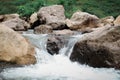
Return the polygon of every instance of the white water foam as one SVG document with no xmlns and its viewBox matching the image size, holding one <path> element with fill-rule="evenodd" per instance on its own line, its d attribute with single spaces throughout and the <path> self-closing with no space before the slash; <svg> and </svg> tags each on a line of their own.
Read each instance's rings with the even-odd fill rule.
<svg viewBox="0 0 120 80">
<path fill-rule="evenodd" d="M 37 61 L 38 62 L 34 65 L 17 68 L 15 68 L 5 69 L 1 74 L 4 78 L 6 80 L 120 80 L 120 71 L 114 70 L 113 68 L 109 69 L 105 68 L 94 68 L 84 65 L 79 64 L 76 62 L 71 62 L 69 59 L 69 57 L 61 54 L 52 56 L 45 50 L 41 47 L 45 47 L 46 44 L 39 43 L 43 45 L 37 46 L 41 48 L 41 50 L 40 51 L 37 47 L 36 49 L 37 55 L 36 54 Z M 46 41 L 46 39 L 45 37 L 43 41 L 43 37 L 42 40 L 40 39 L 42 42 Z M 60 51 L 63 52 L 65 51 Z"/>
</svg>

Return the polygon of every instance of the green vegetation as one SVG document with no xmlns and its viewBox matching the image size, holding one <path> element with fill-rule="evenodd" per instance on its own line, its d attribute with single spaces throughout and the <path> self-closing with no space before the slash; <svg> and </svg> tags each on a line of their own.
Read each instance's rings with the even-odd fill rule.
<svg viewBox="0 0 120 80">
<path fill-rule="evenodd" d="M 92 14 L 94 14 L 98 16 L 99 17 L 111 16 L 109 15 L 116 17 L 119 15 L 120 15 L 120 0 L 0 0 L 0 14 L 18 13 L 19 14 L 22 16 L 24 16 L 29 17 L 33 12 L 37 12 L 38 11 L 40 7 L 52 5 L 56 4 L 60 4 L 64 6 L 65 8 L 65 13 L 67 17 L 71 17 L 71 16 L 75 11 L 79 10 L 91 13 Z"/>
</svg>

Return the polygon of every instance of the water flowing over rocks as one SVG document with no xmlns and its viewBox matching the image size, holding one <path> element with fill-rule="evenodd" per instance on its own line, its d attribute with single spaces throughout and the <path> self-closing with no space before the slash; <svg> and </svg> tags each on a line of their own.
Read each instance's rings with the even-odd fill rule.
<svg viewBox="0 0 120 80">
<path fill-rule="evenodd" d="M 6 62 L 15 64 L 22 65 L 34 64 L 36 62 L 35 53 L 34 47 L 23 37 L 19 34 L 11 29 L 4 25 L 0 25 L 0 62 Z"/>
<path fill-rule="evenodd" d="M 0 80 L 3 78 L 3 80 L 34 80 L 32 79 L 39 80 L 94 80 L 119 80 L 120 78 L 120 70 L 116 70 L 113 68 L 120 69 L 120 22 L 119 15 L 114 21 L 114 17 L 110 16 L 101 19 L 94 15 L 84 12 L 79 11 L 75 12 L 71 18 L 72 19 L 66 19 L 64 12 L 65 11 L 63 6 L 61 5 L 52 5 L 54 6 L 49 6 L 40 8 L 38 12 L 34 12 L 30 17 L 31 18 L 25 18 L 25 20 L 24 20 L 18 16 L 20 15 L 16 14 L 0 15 Z M 18 31 L 22 34 L 17 33 Z M 18 67 L 20 68 L 15 68 Z M 93 68 L 96 67 L 98 68 Z"/>
<path fill-rule="evenodd" d="M 65 25 L 65 21 L 64 8 L 62 5 L 52 5 L 54 6 L 42 7 L 38 12 L 38 17 L 40 21 L 41 22 L 48 25 L 52 26 L 52 29 L 64 29 Z"/>
<path fill-rule="evenodd" d="M 61 35 L 50 35 L 52 36 L 48 38 L 47 45 L 47 49 L 50 54 L 54 55 L 55 54 L 59 54 L 59 50 L 64 47 L 65 43 L 68 41 L 66 37 Z"/>
<path fill-rule="evenodd" d="M 120 26 L 105 26 L 101 27 L 90 33 L 87 33 L 83 35 L 83 36 L 75 45 L 72 53 L 70 59 L 74 61 L 77 61 L 83 64 L 87 64 L 94 67 L 116 67 L 116 64 L 120 64 Z"/>
</svg>

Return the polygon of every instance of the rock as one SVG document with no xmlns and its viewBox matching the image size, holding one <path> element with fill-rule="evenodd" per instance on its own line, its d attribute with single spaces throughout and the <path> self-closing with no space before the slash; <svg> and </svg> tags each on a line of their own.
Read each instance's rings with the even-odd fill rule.
<svg viewBox="0 0 120 80">
<path fill-rule="evenodd" d="M 16 31 L 22 31 L 27 30 L 30 26 L 27 22 L 19 18 L 13 18 L 15 19 L 11 19 L 3 22 L 1 23 L 11 28 Z"/>
<path fill-rule="evenodd" d="M 11 19 L 18 18 L 19 18 L 19 14 L 8 14 L 4 15 L 0 15 L 0 22 L 6 21 Z"/>
<path fill-rule="evenodd" d="M 120 26 L 120 15 L 119 15 L 114 22 L 115 27 L 116 26 Z"/>
<path fill-rule="evenodd" d="M 65 25 L 65 21 L 64 8 L 62 5 L 52 5 L 54 6 L 42 7 L 38 12 L 38 17 L 41 23 L 46 24 L 52 26 L 53 29 L 64 29 Z"/>
<path fill-rule="evenodd" d="M 2 22 L 4 18 L 4 16 L 2 15 L 0 15 L 0 22 Z"/>
<path fill-rule="evenodd" d="M 33 29 L 41 24 L 39 20 L 36 12 L 34 13 L 30 16 L 29 24 L 30 23 L 32 29 Z"/>
<path fill-rule="evenodd" d="M 73 35 L 74 33 L 75 32 L 68 29 L 63 29 L 65 30 L 59 30 L 53 31 L 53 34 L 60 35 Z"/>
<path fill-rule="evenodd" d="M 89 14 L 89 13 L 78 11 L 80 12 L 75 12 L 72 16 L 70 20 L 68 19 L 66 19 L 66 23 L 69 28 L 73 30 L 84 30 L 88 28 L 95 28 L 100 26 L 99 23 L 99 18 L 97 16 Z"/>
<path fill-rule="evenodd" d="M 116 67 L 117 64 L 120 63 L 120 26 L 104 26 L 106 27 L 101 27 L 90 33 L 87 33 L 83 35 L 80 39 L 75 45 L 73 49 L 73 51 L 70 58 L 73 61 L 77 61 L 83 64 L 85 64 L 95 67 Z"/>
<path fill-rule="evenodd" d="M 30 17 L 29 23 L 32 24 L 38 20 L 37 13 L 35 13 L 37 12 L 33 13 Z"/>
<path fill-rule="evenodd" d="M 51 55 L 58 54 L 59 54 L 59 50 L 64 47 L 65 43 L 68 41 L 66 37 L 65 36 L 55 35 L 50 35 L 52 36 L 48 38 L 47 45 L 47 50 Z"/>
<path fill-rule="evenodd" d="M 41 25 L 37 27 L 35 27 L 34 32 L 36 34 L 46 34 L 54 32 L 53 31 L 51 27 L 52 26 L 45 25 Z"/>
<path fill-rule="evenodd" d="M 110 16 L 100 19 L 100 22 L 102 26 L 113 26 L 114 25 L 113 21 L 114 23 L 114 17 L 113 16 Z"/>
<path fill-rule="evenodd" d="M 16 64 L 21 65 L 25 65 L 34 64 L 36 61 L 35 54 L 35 50 L 34 48 L 26 39 L 16 32 L 4 25 L 0 25 L 0 38 L 1 36 L 0 41 L 0 62 L 2 61 Z"/>
</svg>

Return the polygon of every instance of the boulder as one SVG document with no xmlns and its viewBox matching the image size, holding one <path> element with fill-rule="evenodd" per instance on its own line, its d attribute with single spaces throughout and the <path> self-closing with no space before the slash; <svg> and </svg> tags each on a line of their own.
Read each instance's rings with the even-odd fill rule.
<svg viewBox="0 0 120 80">
<path fill-rule="evenodd" d="M 41 25 L 37 27 L 35 27 L 34 32 L 36 34 L 46 34 L 54 32 L 53 31 L 51 27 L 52 26 L 45 25 Z"/>
<path fill-rule="evenodd" d="M 47 45 L 47 50 L 51 55 L 58 54 L 59 54 L 59 50 L 64 47 L 65 43 L 69 40 L 67 40 L 66 36 L 60 35 L 50 35 L 52 36 L 48 38 Z"/>
<path fill-rule="evenodd" d="M 23 37 L 19 34 L 8 27 L 4 25 L 0 25 L 0 38 L 1 36 L 0 41 L 0 62 L 3 62 L 1 61 L 5 62 L 12 63 L 20 65 L 25 65 L 34 64 L 36 61 L 35 54 L 35 50 L 33 46 Z"/>
<path fill-rule="evenodd" d="M 7 14 L 3 15 L 0 15 L 0 22 L 6 21 L 11 19 L 18 18 L 19 18 L 19 14 Z"/>
<path fill-rule="evenodd" d="M 114 22 L 115 27 L 116 26 L 120 26 L 120 15 L 119 15 Z"/>
<path fill-rule="evenodd" d="M 16 31 L 23 31 L 28 29 L 29 27 L 30 29 L 30 25 L 25 21 L 19 18 L 13 18 L 15 19 L 11 19 L 3 22 L 1 23 L 9 27 L 10 28 L 11 28 Z"/>
<path fill-rule="evenodd" d="M 114 25 L 114 17 L 112 16 L 107 16 L 107 17 L 100 19 L 100 22 L 102 26 L 109 26 L 107 25 L 112 26 Z"/>
<path fill-rule="evenodd" d="M 38 13 L 38 17 L 41 23 L 46 24 L 52 26 L 53 29 L 64 29 L 65 25 L 65 21 L 64 8 L 62 5 L 54 5 L 52 6 L 43 7 L 38 11 L 37 15 Z"/>
<path fill-rule="evenodd" d="M 101 27 L 90 33 L 87 33 L 83 35 L 75 45 L 73 49 L 73 51 L 70 58 L 73 61 L 78 61 L 80 63 L 89 65 L 95 67 L 117 67 L 115 66 L 119 67 L 120 61 L 120 26 L 103 26 L 105 27 Z"/>
<path fill-rule="evenodd" d="M 89 29 L 94 28 L 101 26 L 99 24 L 99 18 L 97 16 L 89 14 L 89 13 L 78 11 L 80 12 L 76 12 L 72 15 L 71 19 L 66 19 L 66 24 L 70 29 L 75 30 L 82 30 L 80 31 L 85 30 L 91 28 Z"/>
</svg>

